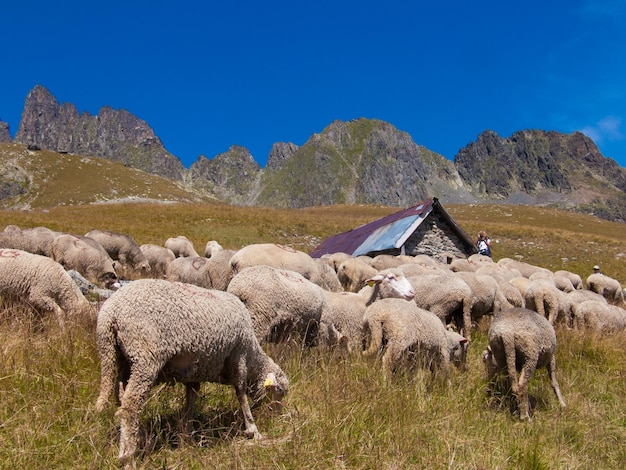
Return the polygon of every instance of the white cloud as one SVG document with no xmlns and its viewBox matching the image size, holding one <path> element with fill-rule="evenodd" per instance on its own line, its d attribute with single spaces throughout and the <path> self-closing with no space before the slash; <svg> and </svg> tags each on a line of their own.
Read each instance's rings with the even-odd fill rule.
<svg viewBox="0 0 626 470">
<path fill-rule="evenodd" d="M 622 131 L 622 119 L 615 116 L 607 116 L 598 121 L 597 123 L 583 127 L 580 131 L 592 139 L 597 144 L 598 144 L 604 141 L 618 141 L 623 139 L 624 135 Z"/>
</svg>

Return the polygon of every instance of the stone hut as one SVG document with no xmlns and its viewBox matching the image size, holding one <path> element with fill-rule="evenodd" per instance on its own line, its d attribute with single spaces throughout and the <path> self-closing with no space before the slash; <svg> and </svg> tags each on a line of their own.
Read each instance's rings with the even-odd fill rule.
<svg viewBox="0 0 626 470">
<path fill-rule="evenodd" d="M 316 257 L 338 252 L 343 252 L 356 256 L 364 255 L 373 257 L 379 254 L 406 255 L 414 256 L 424 254 L 446 263 L 452 258 L 465 258 L 478 251 L 476 244 L 443 207 L 435 196 L 416 205 L 343 233 L 332 236 L 324 240 L 310 255 Z"/>
</svg>

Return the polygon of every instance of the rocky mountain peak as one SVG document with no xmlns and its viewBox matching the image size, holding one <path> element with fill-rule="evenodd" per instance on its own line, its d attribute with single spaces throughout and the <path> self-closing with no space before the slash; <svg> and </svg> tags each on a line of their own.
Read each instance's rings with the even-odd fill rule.
<svg viewBox="0 0 626 470">
<path fill-rule="evenodd" d="M 9 128 L 9 124 L 8 123 L 1 120 L 0 121 L 0 142 L 11 142 L 12 140 Z"/>
</svg>

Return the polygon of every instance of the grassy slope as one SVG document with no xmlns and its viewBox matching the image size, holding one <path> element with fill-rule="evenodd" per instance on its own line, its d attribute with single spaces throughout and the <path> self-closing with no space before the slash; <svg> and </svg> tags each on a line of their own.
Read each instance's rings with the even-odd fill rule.
<svg viewBox="0 0 626 470">
<path fill-rule="evenodd" d="M 428 387 L 427 374 L 386 379 L 376 362 L 356 357 L 347 360 L 316 350 L 266 348 L 291 378 L 292 386 L 283 414 L 276 417 L 263 407 L 254 411 L 259 428 L 269 439 L 258 445 L 242 439 L 236 428 L 242 421 L 232 389 L 209 384 L 203 385 L 203 399 L 198 402 L 193 440 L 177 440 L 176 414 L 183 400 L 182 387 L 157 387 L 144 412 L 150 453 L 140 461 L 147 468 L 588 468 L 623 468 L 626 463 L 626 397 L 623 390 L 626 371 L 626 334 L 600 339 L 559 330 L 558 377 L 568 408 L 560 411 L 544 371 L 538 371 L 529 388 L 536 409 L 532 423 L 519 423 L 509 413 L 507 399 L 488 399 L 479 355 L 486 343 L 487 324 L 482 324 L 470 349 L 470 371 L 453 375 L 451 388 Z M 97 417 L 92 411 L 99 385 L 98 360 L 91 331 L 77 329 L 69 339 L 60 335 L 53 319 L 45 319 L 43 331 L 19 308 L 8 304 L 0 310 L 0 403 L 0 461 L 7 468 L 116 468 L 118 433 L 113 404 L 106 414 Z M 206 205 L 117 204 L 113 205 L 61 207 L 26 212 L 0 211 L 0 226 L 16 224 L 23 228 L 40 225 L 67 232 L 84 233 L 95 227 L 130 233 L 139 243 L 162 243 L 170 236 L 186 234 L 201 252 L 206 241 L 214 238 L 228 248 L 238 248 L 251 242 L 268 241 L 287 244 L 308 251 L 327 235 L 350 229 L 396 210 L 391 208 L 341 206 L 300 210 L 284 210 Z M 586 277 L 592 264 L 600 264 L 605 272 L 625 283 L 626 232 L 623 225 L 577 214 L 521 206 L 445 206 L 470 235 L 484 227 L 494 240 L 494 258 L 514 257 L 555 270 L 565 267 Z"/>
</svg>

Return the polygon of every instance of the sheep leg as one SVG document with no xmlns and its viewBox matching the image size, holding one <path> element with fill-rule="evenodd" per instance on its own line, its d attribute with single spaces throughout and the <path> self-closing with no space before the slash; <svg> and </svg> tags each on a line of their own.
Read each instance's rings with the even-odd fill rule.
<svg viewBox="0 0 626 470">
<path fill-rule="evenodd" d="M 262 437 L 257 428 L 253 418 L 250 406 L 246 392 L 246 387 L 241 381 L 236 381 L 235 388 L 236 393 L 242 412 L 244 418 L 245 428 L 244 434 L 249 438 L 258 439 Z"/>
<path fill-rule="evenodd" d="M 139 438 L 140 416 L 145 400 L 149 393 L 160 368 L 143 361 L 135 364 L 131 371 L 130 378 L 121 398 L 121 405 L 116 414 L 120 419 L 120 438 L 119 461 L 123 464 L 131 462 L 136 452 Z"/>
<path fill-rule="evenodd" d="M 183 411 L 183 424 L 184 428 L 187 433 L 191 432 L 191 418 L 193 417 L 193 413 L 196 400 L 199 394 L 200 388 L 200 382 L 195 382 L 191 383 L 185 383 L 186 391 L 186 402 L 185 407 Z"/>
<path fill-rule="evenodd" d="M 472 323 L 471 316 L 472 306 L 470 300 L 463 300 L 463 330 L 461 334 L 469 341 L 471 340 L 471 329 Z"/>
<path fill-rule="evenodd" d="M 369 330 L 370 341 L 369 346 L 362 354 L 368 357 L 377 353 L 382 344 L 383 336 L 383 331 L 382 324 L 377 321 L 371 321 L 366 323 Z"/>
<path fill-rule="evenodd" d="M 551 385 L 554 392 L 558 400 L 561 407 L 566 407 L 566 404 L 563 398 L 556 376 L 556 360 L 554 356 L 546 366 L 549 376 Z"/>
<path fill-rule="evenodd" d="M 530 362 L 526 362 L 522 368 L 517 386 L 517 392 L 516 392 L 520 417 L 521 420 L 530 420 L 528 390 L 528 384 L 530 379 L 533 375 L 537 364 Z"/>
</svg>

